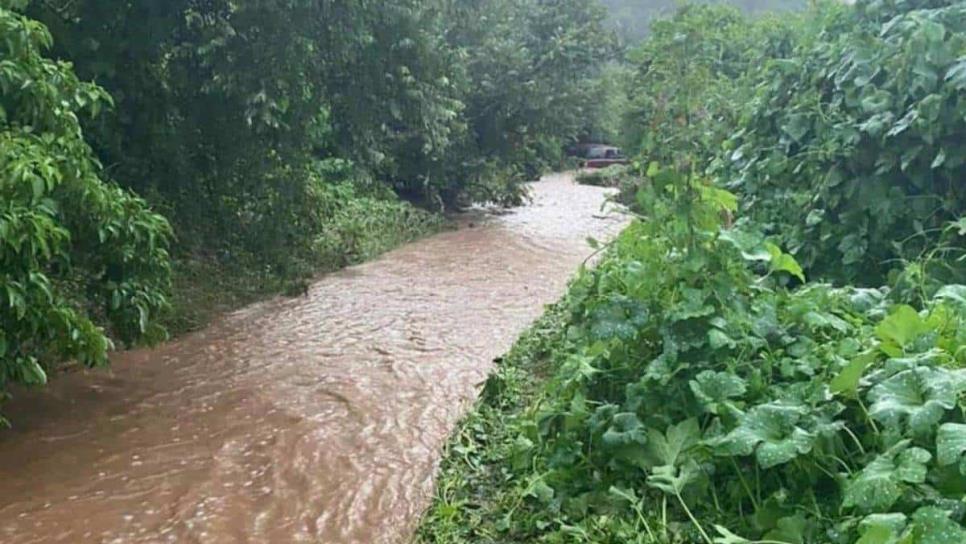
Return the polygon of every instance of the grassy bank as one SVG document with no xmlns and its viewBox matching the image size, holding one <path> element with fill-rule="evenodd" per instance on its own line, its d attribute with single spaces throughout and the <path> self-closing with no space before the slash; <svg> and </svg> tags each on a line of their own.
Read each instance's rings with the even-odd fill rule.
<svg viewBox="0 0 966 544">
<path fill-rule="evenodd" d="M 686 544 L 810 544 L 957 544 L 966 537 L 962 522 L 966 484 L 966 286 L 929 281 L 910 291 L 907 276 L 882 289 L 838 288 L 822 283 L 804 282 L 795 260 L 750 231 L 730 227 L 691 243 L 667 233 L 691 234 L 667 216 L 658 221 L 635 223 L 618 238 L 598 267 L 577 277 L 564 300 L 523 336 L 488 381 L 480 401 L 459 426 L 446 449 L 435 500 L 418 532 L 417 542 L 450 544 L 504 542 Z"/>
<path fill-rule="evenodd" d="M 315 242 L 311 258 L 302 264 L 303 269 L 292 274 L 282 274 L 255 263 L 237 259 L 221 259 L 208 255 L 187 255 L 174 261 L 170 305 L 163 316 L 162 323 L 171 336 L 175 336 L 203 328 L 218 316 L 260 300 L 280 294 L 293 296 L 304 293 L 312 279 L 321 274 L 369 260 L 401 245 L 439 231 L 445 224 L 443 217 L 420 209 L 404 201 L 366 196 L 353 196 L 340 204 L 338 208 L 326 221 Z"/>
<path fill-rule="evenodd" d="M 576 182 L 580 184 L 594 186 L 614 188 L 618 189 L 618 193 L 614 196 L 614 200 L 626 206 L 634 205 L 638 189 L 645 183 L 645 179 L 640 175 L 634 166 L 614 165 L 603 169 L 583 170 L 579 171 L 575 178 Z"/>
<path fill-rule="evenodd" d="M 436 497 L 416 536 L 417 544 L 438 544 L 500 541 L 506 513 L 513 512 L 515 497 L 505 485 L 512 479 L 514 454 L 521 438 L 515 431 L 517 422 L 538 403 L 537 392 L 562 353 L 565 340 L 566 304 L 560 303 L 553 306 L 527 331 L 521 336 L 507 355 L 498 361 L 496 369 L 487 381 L 479 400 L 461 422 L 447 445 L 438 476 Z"/>
</svg>

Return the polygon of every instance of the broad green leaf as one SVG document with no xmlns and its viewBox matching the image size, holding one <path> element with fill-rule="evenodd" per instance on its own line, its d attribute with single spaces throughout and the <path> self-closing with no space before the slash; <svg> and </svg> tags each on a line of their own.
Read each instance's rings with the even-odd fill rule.
<svg viewBox="0 0 966 544">
<path fill-rule="evenodd" d="M 668 427 L 666 434 L 651 428 L 647 431 L 648 441 L 646 449 L 653 465 L 666 465 L 675 466 L 679 464 L 683 454 L 696 445 L 701 440 L 701 434 L 697 420 L 692 418 Z"/>
<path fill-rule="evenodd" d="M 717 413 L 721 405 L 730 399 L 742 396 L 746 390 L 746 383 L 738 376 L 732 373 L 707 370 L 700 373 L 689 384 L 691 390 L 707 411 L 711 413 Z"/>
<path fill-rule="evenodd" d="M 702 185 L 702 195 L 704 200 L 717 206 L 719 209 L 730 212 L 735 212 L 738 208 L 738 199 L 736 195 L 726 190 L 711 186 Z"/>
<path fill-rule="evenodd" d="M 525 495 L 533 497 L 542 503 L 547 504 L 552 500 L 555 494 L 554 489 L 547 484 L 542 478 L 538 478 L 531 482 Z"/>
<path fill-rule="evenodd" d="M 907 522 L 907 518 L 904 514 L 898 513 L 891 513 L 887 514 L 872 514 L 863 519 L 859 526 L 859 530 L 861 537 L 855 544 L 897 544 L 899 536 L 905 527 Z"/>
<path fill-rule="evenodd" d="M 614 447 L 634 444 L 643 445 L 647 443 L 647 437 L 645 429 L 642 423 L 638 418 L 636 414 L 630 413 L 619 413 L 614 415 L 608 428 L 601 437 L 604 445 Z"/>
<path fill-rule="evenodd" d="M 31 357 L 22 361 L 24 377 L 24 383 L 30 385 L 45 385 L 47 382 L 47 374 L 37 361 Z"/>
<path fill-rule="evenodd" d="M 882 349 L 891 356 L 895 357 L 900 356 L 905 348 L 921 335 L 929 330 L 928 325 L 912 307 L 906 305 L 902 305 L 895 308 L 876 328 L 876 335 L 883 342 Z"/>
<path fill-rule="evenodd" d="M 750 261 L 769 262 L 771 259 L 771 255 L 764 245 L 764 238 L 759 234 L 737 227 L 721 231 L 718 239 L 723 242 L 726 242 L 740 252 L 743 258 Z"/>
<path fill-rule="evenodd" d="M 935 169 L 941 167 L 945 163 L 946 159 L 946 155 L 945 150 L 940 149 L 942 150 L 938 151 L 934 159 L 931 164 L 931 168 Z"/>
<path fill-rule="evenodd" d="M 779 271 L 786 272 L 804 282 L 805 280 L 804 272 L 801 266 L 791 254 L 784 253 L 778 246 L 767 242 L 765 246 L 771 257 L 770 266 L 772 271 Z"/>
<path fill-rule="evenodd" d="M 755 455 L 761 468 L 769 468 L 786 463 L 799 456 L 811 451 L 815 437 L 797 425 L 803 414 L 803 408 L 774 403 L 754 407 L 750 412 L 741 415 L 739 426 L 723 437 L 712 442 L 716 455 Z"/>
<path fill-rule="evenodd" d="M 633 337 L 641 323 L 640 319 L 634 319 L 641 316 L 628 316 L 627 309 L 617 302 L 608 301 L 602 303 L 593 310 L 591 328 L 592 337 L 599 340 L 607 340 L 613 338 L 619 338 L 628 339 Z"/>
<path fill-rule="evenodd" d="M 733 348 L 738 344 L 723 331 L 717 328 L 713 328 L 708 331 L 708 337 L 709 345 L 714 349 L 720 349 L 726 347 Z"/>
<path fill-rule="evenodd" d="M 931 453 L 920 448 L 910 448 L 911 441 L 905 440 L 898 443 L 887 452 L 880 455 L 850 479 L 845 488 L 843 506 L 856 508 L 863 512 L 887 512 L 901 496 L 907 484 L 916 484 L 924 482 L 927 469 L 926 464 L 931 458 Z"/>
<path fill-rule="evenodd" d="M 825 210 L 817 209 L 809 212 L 808 216 L 806 218 L 806 226 L 813 227 L 819 224 L 824 220 L 825 214 Z"/>
<path fill-rule="evenodd" d="M 668 316 L 675 321 L 682 321 L 695 318 L 708 316 L 714 313 L 714 306 L 708 303 L 709 293 L 704 290 L 686 287 L 681 288 L 681 298 L 668 313 Z"/>
<path fill-rule="evenodd" d="M 956 406 L 957 399 L 964 386 L 951 371 L 939 368 L 920 367 L 900 372 L 872 388 L 868 395 L 872 403 L 870 407 L 870 415 L 895 429 L 907 427 L 918 435 L 923 436 L 933 432 L 945 413 Z"/>
<path fill-rule="evenodd" d="M 782 518 L 777 521 L 777 527 L 765 534 L 764 539 L 777 542 L 781 542 L 789 544 L 804 544 L 805 540 L 805 532 L 807 524 L 806 519 L 802 514 L 791 516 L 787 516 Z"/>
<path fill-rule="evenodd" d="M 850 397 L 855 397 L 861 379 L 866 370 L 876 359 L 874 352 L 866 351 L 854 358 L 846 366 L 830 383 L 830 389 L 833 393 L 840 394 Z"/>
<path fill-rule="evenodd" d="M 966 542 L 966 529 L 951 519 L 950 513 L 942 509 L 930 506 L 918 509 L 913 515 L 912 520 L 913 533 L 916 537 L 915 544 L 961 544 Z"/>
<path fill-rule="evenodd" d="M 896 544 L 898 538 L 894 530 L 887 526 L 877 525 L 861 528 L 861 537 L 857 540 L 855 544 Z"/>
<path fill-rule="evenodd" d="M 947 423 L 940 426 L 937 436 L 937 460 L 941 466 L 947 466 L 954 465 L 958 463 L 962 474 L 966 476 L 966 425 L 954 423 Z"/>
<path fill-rule="evenodd" d="M 682 493 L 687 486 L 695 481 L 701 472 L 700 468 L 694 461 L 690 461 L 680 466 L 663 465 L 652 468 L 647 480 L 647 485 L 671 495 L 678 495 Z"/>
</svg>

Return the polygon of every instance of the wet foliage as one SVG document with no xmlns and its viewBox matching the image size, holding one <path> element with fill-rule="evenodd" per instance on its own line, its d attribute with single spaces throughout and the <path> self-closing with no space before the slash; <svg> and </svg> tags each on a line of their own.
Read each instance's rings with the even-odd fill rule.
<svg viewBox="0 0 966 544">
<path fill-rule="evenodd" d="M 561 161 L 562 147 L 584 129 L 600 65 L 615 54 L 614 37 L 602 28 L 604 12 L 595 2 L 534 0 L 347 2 L 324 0 L 136 0 L 118 3 L 95 0 L 0 0 L 0 207 L 0 275 L 0 392 L 6 383 L 42 384 L 52 362 L 73 358 L 87 365 L 104 364 L 113 339 L 125 343 L 165 338 L 164 323 L 178 331 L 203 325 L 205 312 L 191 309 L 193 297 L 215 309 L 250 300 L 255 293 L 302 291 L 313 274 L 360 261 L 440 227 L 439 213 L 482 201 L 512 206 L 526 200 L 522 185 Z M 198 270 L 230 276 L 238 286 L 196 278 Z M 172 253 L 177 294 L 168 293 L 172 266 Z"/>
<path fill-rule="evenodd" d="M 101 166 L 83 138 L 79 118 L 95 115 L 111 101 L 100 87 L 79 81 L 68 65 L 44 57 L 52 39 L 45 26 L 0 7 L 0 146 L 0 364 L 0 396 L 8 383 L 45 384 L 47 379 L 46 366 L 52 361 L 71 358 L 90 366 L 104 364 L 111 342 L 99 324 L 109 327 L 115 337 L 127 341 L 158 333 L 152 322 L 164 305 L 169 278 L 168 248 L 172 232 L 166 219 L 149 211 L 144 201 L 103 178 Z"/>
<path fill-rule="evenodd" d="M 655 220 L 636 223 L 614 243 L 604 262 L 576 279 L 564 304 L 567 315 L 556 340 L 542 351 L 552 353 L 548 380 L 494 401 L 489 390 L 505 391 L 507 380 L 528 367 L 503 368 L 488 382 L 481 405 L 452 440 L 437 500 L 421 532 L 426 542 L 684 542 L 877 543 L 962 542 L 966 474 L 962 444 L 966 409 L 966 286 L 950 284 L 909 300 L 902 289 L 839 288 L 818 282 L 785 288 L 802 280 L 804 271 L 791 256 L 746 225 L 723 229 L 716 218 L 735 201 L 701 183 L 696 189 L 700 197 L 668 206 L 669 192 L 681 192 L 687 177 L 672 172 L 653 172 L 654 179 L 668 183 L 647 209 Z M 949 243 L 962 247 L 963 236 L 956 225 L 948 228 Z"/>
<path fill-rule="evenodd" d="M 882 283 L 898 259 L 915 256 L 940 235 L 943 224 L 966 214 L 966 193 L 961 186 L 966 170 L 966 7 L 962 2 L 864 2 L 857 9 L 833 16 L 818 36 L 799 46 L 794 55 L 773 62 L 760 75 L 751 105 L 728 143 L 731 152 L 722 179 L 746 196 L 746 209 L 762 222 L 781 227 L 781 235 L 800 262 L 825 278 L 867 285 Z"/>
<path fill-rule="evenodd" d="M 398 2 L 271 1 L 221 0 L 212 2 L 135 0 L 118 6 L 94 0 L 67 1 L 32 2 L 28 12 L 50 26 L 56 39 L 55 55 L 72 61 L 81 79 L 96 80 L 114 96 L 117 107 L 86 127 L 94 147 L 118 180 L 136 190 L 169 215 L 188 249 L 221 250 L 285 273 L 311 252 L 319 225 L 291 221 L 311 214 L 314 160 L 349 161 L 347 180 L 368 180 L 368 194 L 394 198 L 393 192 L 432 209 L 451 208 L 482 200 L 518 202 L 521 182 L 535 179 L 559 158 L 561 145 L 579 131 L 598 63 L 612 53 L 611 37 L 600 28 L 604 13 L 593 3 L 570 1 L 494 0 L 470 3 L 441 0 L 409 0 Z"/>
<path fill-rule="evenodd" d="M 639 123 L 636 171 L 644 180 L 630 206 L 641 217 L 609 246 L 597 268 L 580 272 L 564 302 L 558 337 L 526 357 L 510 356 L 485 388 L 483 399 L 451 441 L 436 501 L 419 533 L 423 542 L 528 542 L 768 544 L 952 544 L 966 541 L 966 231 L 956 179 L 963 177 L 960 165 L 935 159 L 942 149 L 959 145 L 963 110 L 955 79 L 964 26 L 961 2 L 868 2 L 856 6 L 820 5 L 800 16 L 753 23 L 728 8 L 690 6 L 658 25 L 633 58 L 638 70 L 627 121 Z M 860 96 L 877 95 L 890 122 L 885 132 L 863 133 Z M 925 100 L 951 110 L 927 123 L 916 124 Z M 856 87 L 864 55 L 880 53 L 896 60 L 868 64 L 868 80 Z M 529 369 L 532 358 L 543 360 L 542 373 L 521 384 L 512 377 Z M 788 133 L 796 114 L 809 119 L 797 140 Z M 873 250 L 843 256 L 856 238 Z M 851 173 L 831 187 L 827 175 L 843 168 Z M 856 139 L 838 147 L 829 143 L 848 132 Z M 917 148 L 905 168 L 896 156 Z M 926 208 L 909 204 L 918 198 L 935 204 Z M 879 78 L 879 71 L 895 69 L 895 76 Z M 811 206 L 829 207 L 821 218 Z"/>
</svg>

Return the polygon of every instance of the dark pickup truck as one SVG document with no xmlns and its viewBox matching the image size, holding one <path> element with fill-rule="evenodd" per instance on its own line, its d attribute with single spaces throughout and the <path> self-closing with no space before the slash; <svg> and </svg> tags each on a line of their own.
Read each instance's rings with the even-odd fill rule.
<svg viewBox="0 0 966 544">
<path fill-rule="evenodd" d="M 582 144 L 576 150 L 576 154 L 580 160 L 580 166 L 584 168 L 598 169 L 617 164 L 625 165 L 630 163 L 619 148 L 610 146 L 591 144 L 592 145 Z"/>
</svg>

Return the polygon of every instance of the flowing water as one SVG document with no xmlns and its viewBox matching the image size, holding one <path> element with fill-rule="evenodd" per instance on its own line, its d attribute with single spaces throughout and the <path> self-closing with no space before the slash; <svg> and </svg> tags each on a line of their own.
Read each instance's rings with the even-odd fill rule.
<svg viewBox="0 0 966 544">
<path fill-rule="evenodd" d="M 117 354 L 111 369 L 59 375 L 46 390 L 21 393 L 4 410 L 16 428 L 0 432 L 0 543 L 308 542 L 339 543 L 393 543 L 406 541 L 432 494 L 432 479 L 442 444 L 498 357 L 544 308 L 561 295 L 570 276 L 590 251 L 585 238 L 610 236 L 622 226 L 622 218 L 602 212 L 603 190 L 575 185 L 568 176 L 557 175 L 533 185 L 534 204 L 500 215 L 480 215 L 460 228 L 408 245 L 371 262 L 320 278 L 304 298 L 271 300 L 227 316 L 206 330 L 153 349 Z"/>
</svg>

